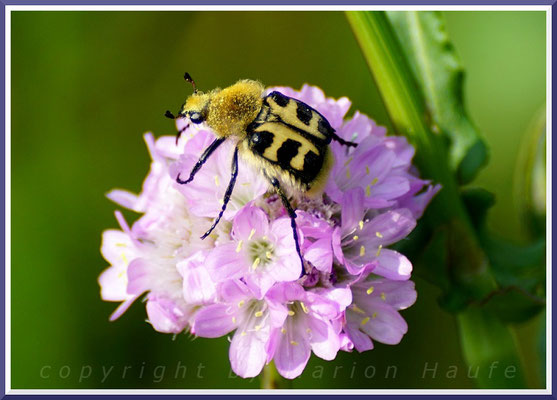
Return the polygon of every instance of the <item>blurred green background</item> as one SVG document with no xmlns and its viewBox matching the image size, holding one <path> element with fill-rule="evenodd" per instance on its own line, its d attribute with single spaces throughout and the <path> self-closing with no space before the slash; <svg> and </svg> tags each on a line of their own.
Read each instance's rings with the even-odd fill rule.
<svg viewBox="0 0 557 400">
<path fill-rule="evenodd" d="M 185 70 L 191 73 L 201 90 L 228 85 L 240 78 L 258 79 L 268 85 L 284 85 L 298 88 L 306 82 L 322 87 L 329 97 L 348 96 L 356 109 L 389 126 L 388 118 L 374 83 L 343 14 L 338 12 L 12 12 L 11 154 L 12 354 L 12 388 L 258 388 L 259 379 L 245 380 L 229 376 L 228 339 L 196 339 L 159 334 L 146 323 L 144 306 L 138 301 L 120 320 L 110 323 L 107 318 L 117 304 L 101 302 L 96 278 L 107 265 L 99 253 L 101 231 L 117 227 L 113 214 L 115 207 L 103 194 L 116 186 L 138 192 L 151 162 L 141 137 L 146 130 L 158 136 L 175 133 L 173 124 L 163 116 L 166 108 L 175 111 L 192 89 L 181 79 Z M 502 236 L 521 242 L 527 238 L 513 200 L 512 184 L 517 155 L 527 127 L 545 103 L 545 12 L 445 12 L 448 30 L 466 71 L 465 94 L 469 111 L 491 148 L 491 161 L 475 182 L 496 194 L 498 201 L 489 218 L 489 225 Z M 475 386 L 462 359 L 454 319 L 437 306 L 438 289 L 417 277 L 418 302 L 404 313 L 410 330 L 399 346 L 378 345 L 368 353 L 342 353 L 331 363 L 312 357 L 304 374 L 292 383 L 294 388 L 471 388 Z M 517 327 L 530 387 L 544 387 L 534 346 L 539 318 Z M 422 377 L 425 366 L 438 365 L 435 378 L 431 371 Z M 459 368 L 455 378 L 445 376 L 452 365 Z M 387 366 L 398 366 L 395 379 Z"/>
</svg>

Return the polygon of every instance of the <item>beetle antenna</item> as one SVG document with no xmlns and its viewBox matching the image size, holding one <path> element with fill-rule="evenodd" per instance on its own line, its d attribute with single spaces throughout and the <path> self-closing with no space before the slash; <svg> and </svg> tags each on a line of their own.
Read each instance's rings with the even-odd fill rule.
<svg viewBox="0 0 557 400">
<path fill-rule="evenodd" d="M 185 81 L 191 83 L 192 85 L 194 94 L 198 92 L 197 91 L 196 85 L 194 81 L 191 77 L 189 73 L 185 72 L 184 77 Z"/>
</svg>

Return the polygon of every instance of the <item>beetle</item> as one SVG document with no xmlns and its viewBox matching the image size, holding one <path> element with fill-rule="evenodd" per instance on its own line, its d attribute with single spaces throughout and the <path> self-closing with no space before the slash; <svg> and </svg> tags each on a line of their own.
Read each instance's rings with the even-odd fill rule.
<svg viewBox="0 0 557 400">
<path fill-rule="evenodd" d="M 180 184 L 187 184 L 194 180 L 196 174 L 217 148 L 226 140 L 234 140 L 236 144 L 232 158 L 231 177 L 225 193 L 221 210 L 210 228 L 201 238 L 203 239 L 210 235 L 220 221 L 232 194 L 238 173 L 238 157 L 242 157 L 247 163 L 261 171 L 279 196 L 290 217 L 297 253 L 300 259 L 302 268 L 301 277 L 305 274 L 304 263 L 300 248 L 296 222 L 296 214 L 282 186 L 286 185 L 292 190 L 309 197 L 314 197 L 322 192 L 334 161 L 329 145 L 333 139 L 342 145 L 356 147 L 357 143 L 346 141 L 338 136 L 325 117 L 307 104 L 276 91 L 264 95 L 265 88 L 260 82 L 252 80 L 241 80 L 231 86 L 222 89 L 218 88 L 206 93 L 199 91 L 190 75 L 186 72 L 183 78 L 193 86 L 193 94 L 186 100 L 176 117 L 168 110 L 165 115 L 172 119 L 186 118 L 193 124 L 205 123 L 217 137 L 204 151 L 192 169 L 187 179 L 182 179 L 179 173 L 175 181 Z M 175 135 L 177 144 L 181 134 L 189 125 L 189 123 Z"/>
</svg>

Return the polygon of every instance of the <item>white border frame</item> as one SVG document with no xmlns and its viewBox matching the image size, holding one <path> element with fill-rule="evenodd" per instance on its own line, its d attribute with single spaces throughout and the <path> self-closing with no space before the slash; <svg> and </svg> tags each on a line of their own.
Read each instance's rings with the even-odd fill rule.
<svg viewBox="0 0 557 400">
<path fill-rule="evenodd" d="M 482 395 L 545 395 L 552 394 L 552 327 L 551 323 L 552 301 L 551 285 L 552 281 L 552 245 L 552 187 L 551 183 L 552 173 L 551 145 L 552 141 L 552 36 L 552 6 L 541 5 L 529 6 L 448 6 L 444 5 L 426 6 L 348 6 L 326 5 L 312 6 L 278 5 L 234 6 L 222 5 L 202 6 L 196 5 L 126 6 L 90 5 L 84 6 L 6 5 L 5 13 L 5 225 L 5 394 L 12 395 L 182 395 L 186 394 L 197 395 L 201 394 L 212 395 L 282 395 L 286 394 L 375 395 Z M 348 10 L 363 10 L 367 11 L 390 10 L 398 11 L 407 10 L 415 11 L 428 10 L 451 11 L 546 11 L 546 121 L 547 130 L 546 163 L 546 233 L 547 244 L 546 257 L 546 290 L 547 296 L 546 329 L 546 347 L 547 351 L 546 364 L 546 389 L 407 389 L 329 389 L 325 390 L 303 389 L 272 390 L 260 389 L 113 389 L 69 389 L 65 390 L 49 389 L 11 389 L 11 253 L 11 79 L 11 11 L 18 11 L 345 11 Z"/>
</svg>

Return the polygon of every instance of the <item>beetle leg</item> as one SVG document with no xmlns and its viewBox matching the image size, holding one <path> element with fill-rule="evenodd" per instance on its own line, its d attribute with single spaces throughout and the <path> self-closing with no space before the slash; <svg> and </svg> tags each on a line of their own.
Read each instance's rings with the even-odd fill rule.
<svg viewBox="0 0 557 400">
<path fill-rule="evenodd" d="M 233 155 L 231 171 L 231 178 L 223 199 L 223 203 L 222 208 L 218 216 L 214 221 L 211 227 L 200 239 L 204 239 L 211 234 L 219 222 L 223 214 L 226 209 L 235 185 L 238 173 L 238 147 L 236 147 Z"/>
<path fill-rule="evenodd" d="M 351 147 L 356 147 L 358 144 L 354 142 L 347 141 L 338 136 L 337 134 L 333 132 L 332 135 L 332 139 L 343 145 Z"/>
<path fill-rule="evenodd" d="M 186 180 L 180 180 L 180 173 L 175 180 L 180 184 L 186 184 L 192 181 L 194 177 L 199 170 L 211 155 L 225 140 L 225 138 L 218 138 L 212 142 L 203 153 L 193 168 L 188 179 Z"/>
<path fill-rule="evenodd" d="M 301 264 L 301 272 L 300 277 L 302 277 L 306 274 L 304 266 L 304 263 L 300 248 L 298 235 L 297 230 L 297 225 L 295 220 L 296 214 L 287 198 L 278 181 L 276 178 L 269 178 L 271 184 L 274 188 L 277 193 L 280 197 L 284 206 L 288 213 L 291 221 L 291 225 L 297 253 L 299 257 Z"/>
<path fill-rule="evenodd" d="M 176 145 L 178 145 L 178 142 L 182 134 L 189 126 L 190 125 L 187 125 L 185 126 L 177 132 L 176 137 Z"/>
<path fill-rule="evenodd" d="M 188 124 L 178 131 L 176 135 L 176 145 L 178 145 L 178 142 L 181 135 L 189 126 L 189 122 Z M 175 117 L 168 109 L 165 114 L 165 115 L 167 118 L 175 120 L 181 116 L 179 114 L 178 117 Z"/>
</svg>

